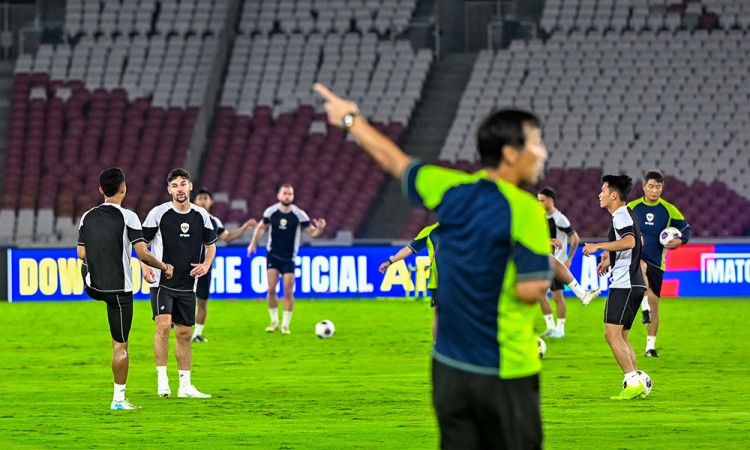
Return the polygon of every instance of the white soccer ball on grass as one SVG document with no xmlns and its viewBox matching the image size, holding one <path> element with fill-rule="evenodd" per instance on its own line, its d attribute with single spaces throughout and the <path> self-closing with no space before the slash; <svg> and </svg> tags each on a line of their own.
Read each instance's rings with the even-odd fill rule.
<svg viewBox="0 0 750 450">
<path fill-rule="evenodd" d="M 317 323 L 315 327 L 315 333 L 319 338 L 324 339 L 330 338 L 334 335 L 335 331 L 335 327 L 332 321 L 328 320 L 324 320 Z"/>
</svg>

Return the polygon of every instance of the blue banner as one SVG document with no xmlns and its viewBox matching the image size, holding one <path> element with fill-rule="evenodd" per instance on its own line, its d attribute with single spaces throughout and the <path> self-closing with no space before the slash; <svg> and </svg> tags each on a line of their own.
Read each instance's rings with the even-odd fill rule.
<svg viewBox="0 0 750 450">
<path fill-rule="evenodd" d="M 302 247 L 296 260 L 295 277 L 295 298 L 331 299 L 406 298 L 426 296 L 430 261 L 426 255 L 412 256 L 389 267 L 384 275 L 378 271 L 379 266 L 398 251 L 399 247 L 383 246 L 354 246 L 350 247 Z M 667 253 L 662 297 L 750 296 L 750 245 L 686 245 Z M 86 298 L 80 270 L 81 262 L 77 259 L 75 249 L 8 249 L 7 254 L 7 281 L 9 302 L 77 300 Z M 212 272 L 211 299 L 265 299 L 267 288 L 265 249 L 260 251 L 248 259 L 245 247 L 219 247 Z M 584 289 L 601 288 L 606 296 L 608 285 L 608 278 L 598 276 L 596 269 L 597 264 L 595 256 L 584 257 L 579 251 L 569 268 Z M 136 299 L 147 299 L 149 286 L 141 277 L 139 260 L 132 258 L 131 264 Z"/>
<path fill-rule="evenodd" d="M 399 247 L 302 247 L 296 259 L 295 278 L 295 298 L 335 299 L 424 296 L 429 275 L 429 259 L 426 255 L 410 257 L 391 266 L 384 275 L 378 271 L 380 264 L 398 251 Z M 8 249 L 8 298 L 10 302 L 76 300 L 86 298 L 81 271 L 81 261 L 77 259 L 75 249 Z M 268 287 L 266 273 L 266 253 L 262 248 L 251 258 L 247 258 L 245 247 L 219 247 L 214 263 L 210 290 L 212 299 L 252 299 L 265 298 Z M 141 278 L 140 263 L 136 258 L 132 258 L 134 298 L 147 299 L 150 285 Z"/>
</svg>

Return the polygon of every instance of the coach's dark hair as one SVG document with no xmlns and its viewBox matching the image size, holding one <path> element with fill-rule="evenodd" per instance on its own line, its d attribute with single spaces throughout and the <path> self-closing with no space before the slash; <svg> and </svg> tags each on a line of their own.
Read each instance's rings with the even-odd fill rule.
<svg viewBox="0 0 750 450">
<path fill-rule="evenodd" d="M 176 168 L 169 172 L 167 179 L 168 184 L 175 179 L 179 177 L 183 177 L 186 180 L 190 181 L 190 176 L 188 172 L 184 169 L 180 168 Z"/>
<path fill-rule="evenodd" d="M 207 195 L 209 198 L 213 199 L 213 192 L 206 188 L 201 188 L 201 189 L 197 191 L 196 196 L 203 194 Z"/>
<path fill-rule="evenodd" d="M 101 172 L 99 178 L 99 184 L 103 192 L 106 197 L 112 197 L 117 194 L 125 180 L 124 172 L 119 167 L 112 167 Z"/>
<path fill-rule="evenodd" d="M 647 181 L 652 180 L 653 180 L 658 183 L 663 184 L 665 180 L 665 176 L 664 175 L 661 171 L 657 170 L 653 169 L 655 170 L 651 170 L 647 171 L 644 177 L 644 184 L 649 182 Z"/>
<path fill-rule="evenodd" d="M 556 191 L 552 188 L 550 187 L 546 187 L 539 191 L 539 195 L 543 195 L 553 200 L 554 201 L 556 201 L 557 194 Z"/>
<path fill-rule="evenodd" d="M 289 188 L 294 189 L 293 185 L 292 185 L 288 183 L 284 183 L 278 186 L 277 192 L 279 192 L 284 188 Z"/>
<path fill-rule="evenodd" d="M 502 150 L 504 146 L 509 145 L 521 151 L 525 147 L 526 135 L 523 128 L 524 124 L 537 128 L 541 128 L 541 123 L 538 117 L 527 111 L 516 109 L 501 109 L 491 113 L 482 120 L 477 131 L 477 147 L 482 167 L 496 167 L 502 162 Z"/>
<path fill-rule="evenodd" d="M 601 180 L 603 183 L 607 183 L 609 189 L 618 193 L 620 200 L 624 202 L 627 198 L 633 186 L 633 182 L 632 178 L 624 174 L 619 175 L 607 175 L 603 176 Z"/>
</svg>

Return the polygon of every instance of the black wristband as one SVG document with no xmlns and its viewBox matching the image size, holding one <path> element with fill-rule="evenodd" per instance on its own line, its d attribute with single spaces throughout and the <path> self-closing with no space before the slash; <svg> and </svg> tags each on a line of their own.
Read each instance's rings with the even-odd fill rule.
<svg viewBox="0 0 750 450">
<path fill-rule="evenodd" d="M 391 260 L 391 257 L 388 258 L 389 265 L 395 264 L 393 263 L 395 262 Z"/>
</svg>

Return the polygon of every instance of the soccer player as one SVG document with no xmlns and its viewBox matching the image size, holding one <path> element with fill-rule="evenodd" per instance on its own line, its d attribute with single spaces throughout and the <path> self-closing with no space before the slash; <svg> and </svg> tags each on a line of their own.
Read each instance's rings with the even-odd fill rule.
<svg viewBox="0 0 750 450">
<path fill-rule="evenodd" d="M 249 219 L 239 228 L 230 232 L 224 228 L 222 221 L 214 215 L 210 214 L 210 210 L 213 203 L 213 193 L 205 188 L 201 188 L 198 192 L 194 200 L 194 204 L 203 208 L 209 213 L 209 218 L 216 233 L 217 237 L 228 243 L 240 237 L 248 230 L 254 228 L 257 224 L 256 219 Z M 211 270 L 204 276 L 198 278 L 196 290 L 197 304 L 198 305 L 195 322 L 195 326 L 192 337 L 192 341 L 198 343 L 204 343 L 209 341 L 202 334 L 204 329 L 207 316 L 207 302 L 208 302 L 211 279 Z"/>
<path fill-rule="evenodd" d="M 675 249 L 689 241 L 691 234 L 691 229 L 683 215 L 675 206 L 661 198 L 665 179 L 663 174 L 656 170 L 646 172 L 643 184 L 644 196 L 629 203 L 629 207 L 633 210 L 637 217 L 643 236 L 643 251 L 641 259 L 641 267 L 646 279 L 648 288 L 642 302 L 642 322 L 647 324 L 647 341 L 645 353 L 645 357 L 659 357 L 655 345 L 659 322 L 659 302 L 665 266 L 665 257 L 666 249 Z M 659 235 L 666 227 L 674 227 L 681 231 L 682 237 L 678 239 L 672 239 L 663 247 L 660 242 Z"/>
<path fill-rule="evenodd" d="M 301 229 L 305 230 L 312 238 L 318 237 L 324 230 L 327 222 L 323 219 L 310 219 L 306 212 L 294 205 L 294 188 L 289 184 L 282 184 L 277 193 L 278 202 L 264 210 L 262 222 L 256 228 L 247 253 L 249 258 L 256 251 L 258 242 L 268 228 L 272 229 L 267 244 L 267 277 L 268 283 L 267 302 L 271 319 L 270 325 L 266 328 L 266 332 L 273 332 L 279 329 L 278 316 L 278 300 L 276 289 L 280 274 L 283 281 L 284 292 L 283 301 L 283 320 L 281 326 L 281 334 L 290 334 L 290 325 L 294 303 L 293 293 L 295 281 L 295 260 L 299 247 Z"/>
<path fill-rule="evenodd" d="M 572 274 L 567 274 L 578 247 L 580 239 L 567 217 L 555 207 L 555 203 L 557 195 L 556 191 L 550 187 L 546 187 L 539 192 L 537 197 L 545 210 L 550 232 L 554 260 L 552 266 L 555 276 L 552 281 L 550 289 L 552 296 L 555 301 L 557 310 L 557 325 L 552 312 L 551 304 L 546 295 L 540 298 L 540 304 L 544 317 L 547 329 L 542 336 L 552 338 L 565 338 L 565 327 L 567 307 L 563 293 L 564 286 L 568 285 L 573 293 L 580 299 L 584 306 L 588 304 L 601 293 L 599 289 L 584 291 Z"/>
<path fill-rule="evenodd" d="M 143 224 L 144 238 L 149 241 L 155 254 L 174 265 L 174 275 L 171 279 L 160 278 L 160 272 L 142 265 L 144 278 L 154 286 L 150 289 L 152 312 L 156 326 L 154 349 L 158 385 L 157 392 L 160 397 L 171 397 L 167 373 L 167 363 L 170 330 L 174 324 L 175 336 L 175 353 L 178 365 L 179 383 L 178 398 L 208 398 L 212 396 L 199 392 L 191 382 L 192 351 L 191 332 L 195 322 L 196 300 L 195 290 L 196 279 L 204 276 L 209 272 L 216 253 L 216 235 L 206 210 L 189 202 L 192 185 L 188 172 L 183 169 L 173 169 L 167 176 L 167 190 L 172 197 L 171 201 L 156 206 L 149 213 Z"/>
<path fill-rule="evenodd" d="M 437 331 L 437 290 L 438 282 L 437 265 L 435 261 L 435 254 L 439 240 L 439 222 L 422 229 L 411 243 L 401 249 L 394 255 L 380 265 L 379 269 L 382 274 L 388 267 L 396 262 L 404 259 L 412 254 L 416 254 L 426 247 L 427 247 L 430 260 L 430 272 L 428 285 L 431 295 L 431 305 L 434 310 L 434 314 L 432 332 L 434 341 Z"/>
<path fill-rule="evenodd" d="M 441 449 L 495 448 L 543 448 L 538 372 L 542 369 L 534 326 L 538 299 L 546 293 L 551 275 L 549 262 L 550 236 L 543 209 L 535 197 L 519 188 L 521 183 L 535 183 L 547 157 L 538 118 L 530 113 L 515 109 L 498 110 L 488 115 L 479 125 L 476 142 L 484 172 L 475 174 L 424 164 L 407 156 L 398 146 L 369 124 L 360 114 L 356 103 L 338 97 L 324 86 L 317 84 L 314 89 L 325 99 L 329 123 L 347 130 L 385 171 L 402 180 L 405 194 L 413 200 L 436 212 L 440 228 L 440 248 L 436 255 L 440 278 L 438 289 L 438 332 L 432 355 L 433 401 L 441 433 Z"/>
<path fill-rule="evenodd" d="M 627 196 L 631 191 L 633 183 L 628 175 L 605 175 L 602 179 L 603 184 L 599 197 L 601 207 L 608 210 L 613 215 L 608 234 L 608 242 L 593 244 L 586 244 L 583 249 L 583 255 L 590 255 L 600 251 L 604 251 L 598 270 L 600 275 L 610 270 L 610 290 L 605 309 L 605 336 L 614 356 L 624 373 L 626 386 L 618 395 L 609 398 L 616 400 L 628 400 L 638 397 L 646 397 L 646 388 L 637 373 L 637 361 L 628 335 L 638 311 L 639 305 L 646 288 L 640 265 L 642 242 L 636 216 L 626 203 Z"/>
<path fill-rule="evenodd" d="M 129 369 L 128 338 L 132 323 L 133 309 L 131 255 L 133 247 L 139 259 L 144 263 L 164 271 L 166 278 L 172 277 L 173 267 L 169 264 L 165 264 L 148 251 L 143 236 L 140 221 L 135 213 L 121 206 L 127 191 L 124 174 L 120 168 L 113 167 L 105 170 L 99 176 L 99 191 L 104 197 L 104 203 L 89 210 L 81 217 L 77 247 L 77 255 L 83 261 L 82 272 L 86 287 L 86 292 L 92 299 L 106 302 L 113 349 L 112 370 L 114 377 L 114 395 L 110 406 L 112 410 L 125 410 L 140 409 L 140 406 L 133 405 L 125 397 L 126 383 Z"/>
</svg>

